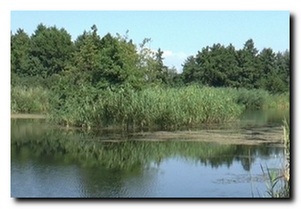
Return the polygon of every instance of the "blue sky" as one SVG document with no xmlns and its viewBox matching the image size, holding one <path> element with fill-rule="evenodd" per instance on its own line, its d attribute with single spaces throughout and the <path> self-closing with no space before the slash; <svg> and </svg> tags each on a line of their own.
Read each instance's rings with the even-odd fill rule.
<svg viewBox="0 0 301 209">
<path fill-rule="evenodd" d="M 11 11 L 11 29 L 14 34 L 18 28 L 24 29 L 30 36 L 34 31 L 39 23 L 43 23 L 47 26 L 56 26 L 60 28 L 64 28 L 69 32 L 73 39 L 76 39 L 78 35 L 82 34 L 84 30 L 89 30 L 94 23 L 98 27 L 99 36 L 103 36 L 109 32 L 113 35 L 117 33 L 123 35 L 129 29 L 129 37 L 137 44 L 141 43 L 144 38 L 151 38 L 150 48 L 156 50 L 160 47 L 164 52 L 165 60 L 165 64 L 169 66 L 174 66 L 181 72 L 181 65 L 188 56 L 195 54 L 204 47 L 211 46 L 215 43 L 219 43 L 225 45 L 233 44 L 237 49 L 242 48 L 244 43 L 250 38 L 254 39 L 255 47 L 259 50 L 270 47 L 276 52 L 289 49 L 289 11 Z"/>
</svg>

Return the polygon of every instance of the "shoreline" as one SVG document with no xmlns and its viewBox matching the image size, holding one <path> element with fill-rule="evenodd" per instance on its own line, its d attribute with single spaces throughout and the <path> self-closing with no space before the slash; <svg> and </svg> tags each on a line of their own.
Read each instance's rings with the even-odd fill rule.
<svg viewBox="0 0 301 209">
<path fill-rule="evenodd" d="M 213 128 L 214 129 L 188 130 L 184 130 L 162 131 L 156 130 L 143 132 L 130 133 L 129 136 L 131 136 L 131 140 L 138 141 L 168 141 L 172 140 L 181 141 L 213 142 L 223 144 L 257 145 L 264 144 L 275 144 L 282 145 L 283 135 L 283 131 L 281 126 L 270 129 L 266 127 L 252 128 L 251 127 L 246 130 L 242 129 L 236 129 L 232 127 L 226 130 Z M 46 119 L 49 117 L 47 115 L 39 114 L 21 114 L 11 114 L 11 119 Z M 103 139 L 100 141 L 107 142 L 121 142 L 125 140 L 117 139 Z M 75 127 L 71 127 L 57 126 L 61 129 L 72 130 L 77 130 L 82 128 Z M 120 129 L 111 127 L 107 127 L 99 130 L 116 130 L 120 131 Z"/>
<path fill-rule="evenodd" d="M 32 114 L 16 113 L 12 113 L 11 115 L 11 119 L 46 119 L 47 117 L 46 115 L 40 114 Z"/>
</svg>

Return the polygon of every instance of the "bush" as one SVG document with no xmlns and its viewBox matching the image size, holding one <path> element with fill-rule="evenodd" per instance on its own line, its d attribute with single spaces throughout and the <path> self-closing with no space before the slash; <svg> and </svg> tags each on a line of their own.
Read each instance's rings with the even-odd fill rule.
<svg viewBox="0 0 301 209">
<path fill-rule="evenodd" d="M 254 90 L 240 89 L 237 91 L 237 95 L 236 102 L 239 104 L 244 105 L 246 109 L 261 109 L 263 108 L 265 104 L 269 94 L 267 91 L 263 90 L 253 89 Z"/>
</svg>

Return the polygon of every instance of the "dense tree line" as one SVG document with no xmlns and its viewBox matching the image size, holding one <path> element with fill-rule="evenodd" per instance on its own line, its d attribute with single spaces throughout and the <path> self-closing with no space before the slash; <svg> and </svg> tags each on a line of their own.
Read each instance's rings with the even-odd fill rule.
<svg viewBox="0 0 301 209">
<path fill-rule="evenodd" d="M 92 26 L 90 31 L 84 31 L 74 42 L 65 29 L 59 29 L 55 27 L 47 27 L 40 23 L 32 36 L 28 36 L 21 28 L 15 34 L 11 34 L 11 61 L 12 85 L 22 78 L 33 79 L 39 80 L 43 79 L 42 82 L 47 82 L 55 77 L 62 77 L 75 84 L 90 84 L 95 87 L 102 88 L 121 86 L 129 86 L 138 89 L 148 85 L 162 85 L 160 84 L 172 85 L 172 78 L 177 75 L 175 69 L 170 69 L 163 64 L 163 53 L 160 48 L 156 53 L 145 46 L 151 39 L 146 39 L 138 46 L 128 39 L 128 35 L 122 36 L 118 34 L 114 37 L 109 33 L 102 37 L 98 35 L 96 25 Z"/>
<path fill-rule="evenodd" d="M 40 24 L 31 36 L 19 29 L 15 34 L 11 34 L 11 63 L 12 85 L 21 81 L 28 80 L 30 84 L 40 81 L 41 83 L 48 84 L 48 87 L 61 84 L 82 85 L 88 84 L 96 88 L 106 89 L 106 88 L 129 87 L 136 89 L 140 89 L 146 86 L 159 85 L 173 86 L 188 85 L 195 83 L 202 85 L 217 87 L 254 88 L 262 88 L 275 93 L 288 91 L 290 80 L 290 55 L 289 51 L 275 53 L 272 49 L 266 48 L 259 52 L 256 48 L 252 39 L 245 42 L 243 49 L 236 50 L 233 45 L 225 46 L 218 44 L 205 47 L 194 56 L 189 56 L 183 64 L 183 73 L 177 74 L 176 69 L 165 66 L 163 61 L 163 52 L 160 48 L 155 52 L 148 48 L 147 44 L 151 39 L 144 39 L 142 43 L 137 45 L 129 38 L 127 33 L 123 36 L 118 34 L 114 36 L 109 33 L 102 37 L 98 35 L 97 27 L 93 25 L 89 31 L 85 31 L 73 41 L 70 34 L 64 29 L 59 29 L 55 26 L 50 27 Z"/>
<path fill-rule="evenodd" d="M 284 92 L 289 90 L 290 80 L 290 56 L 289 51 L 275 53 L 271 48 L 265 48 L 260 52 L 255 48 L 253 40 L 249 39 L 244 45 L 243 49 L 237 50 L 231 44 L 226 47 L 220 44 L 215 44 L 210 47 L 205 47 L 194 56 L 188 57 L 183 66 L 183 77 L 184 83 L 198 83 L 209 86 L 220 87 L 225 87 L 246 88 L 250 89 L 257 88 L 255 89 L 262 88 L 274 93 Z"/>
</svg>

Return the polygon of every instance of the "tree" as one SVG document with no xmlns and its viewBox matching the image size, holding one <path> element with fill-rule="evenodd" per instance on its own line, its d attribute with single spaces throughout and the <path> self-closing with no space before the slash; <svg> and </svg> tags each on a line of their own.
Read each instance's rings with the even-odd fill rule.
<svg viewBox="0 0 301 209">
<path fill-rule="evenodd" d="M 141 72 L 143 72 L 144 76 L 144 80 L 147 85 L 152 84 L 158 84 L 157 75 L 157 67 L 156 56 L 155 52 L 148 47 L 146 45 L 151 42 L 151 39 L 150 38 L 146 38 L 139 44 L 138 53 L 138 59 L 139 59 L 138 63 L 138 67 Z"/>
<path fill-rule="evenodd" d="M 183 67 L 183 71 L 184 81 L 190 83 L 200 83 L 204 85 L 219 87 L 220 86 L 237 86 L 237 68 L 236 53 L 235 48 L 231 45 L 225 47 L 220 44 L 215 44 L 211 47 L 206 47 L 199 51 L 195 57 L 191 56 L 187 59 Z"/>
<path fill-rule="evenodd" d="M 224 54 L 223 65 L 225 69 L 226 67 L 226 75 L 225 86 L 230 87 L 240 87 L 241 85 L 239 81 L 240 75 L 240 73 L 238 65 L 237 54 L 238 54 L 235 48 L 231 43 L 228 47 L 224 48 Z"/>
<path fill-rule="evenodd" d="M 183 81 L 186 83 L 194 83 L 201 82 L 201 78 L 202 76 L 200 68 L 194 56 L 189 56 L 185 61 L 183 65 L 183 73 L 182 71 Z"/>
<path fill-rule="evenodd" d="M 276 68 L 276 58 L 275 54 L 271 48 L 264 48 L 260 53 L 258 58 L 259 58 L 260 63 L 260 67 L 264 75 L 267 76 Z"/>
<path fill-rule="evenodd" d="M 89 84 L 93 83 L 93 73 L 100 68 L 100 48 L 101 50 L 100 42 L 101 38 L 97 33 L 97 28 L 94 24 L 91 28 L 92 31 L 86 32 L 85 30 L 82 35 L 78 36 L 74 43 L 75 47 L 75 53 L 74 51 L 70 64 L 66 67 L 68 76 L 74 78 L 74 83 L 81 84 L 89 83 Z"/>
<path fill-rule="evenodd" d="M 101 39 L 101 52 L 100 61 L 101 65 L 100 70 L 97 74 L 98 77 L 104 79 L 111 85 L 121 86 L 125 85 L 130 86 L 136 88 L 140 88 L 143 81 L 143 72 L 139 71 L 138 65 L 139 59 L 137 52 L 136 46 L 130 41 L 126 37 L 122 37 L 119 35 L 116 37 L 114 37 L 109 33 Z"/>
<path fill-rule="evenodd" d="M 290 71 L 290 61 L 289 52 L 279 53 L 276 56 L 272 49 L 263 49 L 259 54 L 254 44 L 253 40 L 250 39 L 245 42 L 243 49 L 236 50 L 232 44 L 226 47 L 220 44 L 213 44 L 210 48 L 209 46 L 205 47 L 194 56 L 188 57 L 184 62 L 182 75 L 183 79 L 186 84 L 195 83 L 199 83 L 203 85 L 218 87 L 227 87 L 246 88 L 250 89 L 255 88 L 262 88 L 274 92 L 280 92 L 287 91 L 289 87 Z"/>
<path fill-rule="evenodd" d="M 276 58 L 276 64 L 278 68 L 278 72 L 277 73 L 282 81 L 284 86 L 284 91 L 288 91 L 290 87 L 290 68 L 291 70 L 290 63 L 290 54 L 288 50 L 287 50 L 282 53 L 280 52 L 277 53 Z"/>
<path fill-rule="evenodd" d="M 76 51 L 73 58 L 73 64 L 68 68 L 72 71 L 80 72 L 77 77 L 77 82 L 87 82 L 96 87 L 101 88 L 129 86 L 135 88 L 139 88 L 142 86 L 143 78 L 143 72 L 139 70 L 139 56 L 136 47 L 132 42 L 132 40 L 128 40 L 127 35 L 123 37 L 118 34 L 116 38 L 109 33 L 101 38 L 97 33 L 97 27 L 93 25 L 90 32 L 85 32 L 80 36 L 79 36 L 75 42 Z"/>
<path fill-rule="evenodd" d="M 173 85 L 173 80 L 177 73 L 176 69 L 174 68 L 169 69 L 168 67 L 164 65 L 163 60 L 164 60 L 163 56 L 164 52 L 163 52 L 160 47 L 155 54 L 155 66 L 156 78 L 158 81 L 158 82 L 168 86 Z"/>
<path fill-rule="evenodd" d="M 268 90 L 273 93 L 278 93 L 283 92 L 288 90 L 289 82 L 289 56 L 287 52 L 283 58 L 279 53 L 277 58 L 276 54 L 275 54 L 272 49 L 268 48 L 264 48 L 259 55 L 260 66 L 261 70 L 263 73 L 261 81 L 262 87 Z"/>
<path fill-rule="evenodd" d="M 220 44 L 215 44 L 211 47 L 207 47 L 202 49 L 203 50 L 196 55 L 196 61 L 199 66 L 198 70 L 200 71 L 199 73 L 202 84 L 210 86 L 219 87 L 223 86 L 232 85 L 232 81 L 230 80 L 229 74 L 233 74 L 236 65 L 235 56 L 235 50 L 233 46 L 225 47 Z"/>
<path fill-rule="evenodd" d="M 59 29 L 55 27 L 47 27 L 42 24 L 39 24 L 33 35 L 31 37 L 30 60 L 30 69 L 31 75 L 39 75 L 43 77 L 47 77 L 62 72 L 68 63 L 72 55 L 73 49 L 73 44 L 70 36 L 65 29 Z"/>
<path fill-rule="evenodd" d="M 124 85 L 137 89 L 142 89 L 145 84 L 144 72 L 143 70 L 139 68 L 140 64 L 139 54 L 137 48 L 137 46 L 132 42 L 133 41 L 128 39 L 128 31 L 127 31 L 125 36 L 123 37 L 118 34 L 117 35 L 119 59 L 119 63 L 122 63 L 122 70 L 121 75 L 124 80 Z"/>
<path fill-rule="evenodd" d="M 254 43 L 252 39 L 250 39 L 245 42 L 243 49 L 238 51 L 237 53 L 238 71 L 238 79 L 239 85 L 236 87 L 242 87 L 251 89 L 252 88 L 259 88 L 260 84 L 260 79 L 261 73 L 262 73 L 258 67 L 258 61 L 257 57 L 258 51 L 255 47 Z"/>
<path fill-rule="evenodd" d="M 29 63 L 30 59 L 29 57 L 31 42 L 30 38 L 22 29 L 18 29 L 16 33 L 17 34 L 11 34 L 11 72 L 16 74 L 19 76 L 25 76 L 30 75 L 29 68 Z"/>
</svg>

